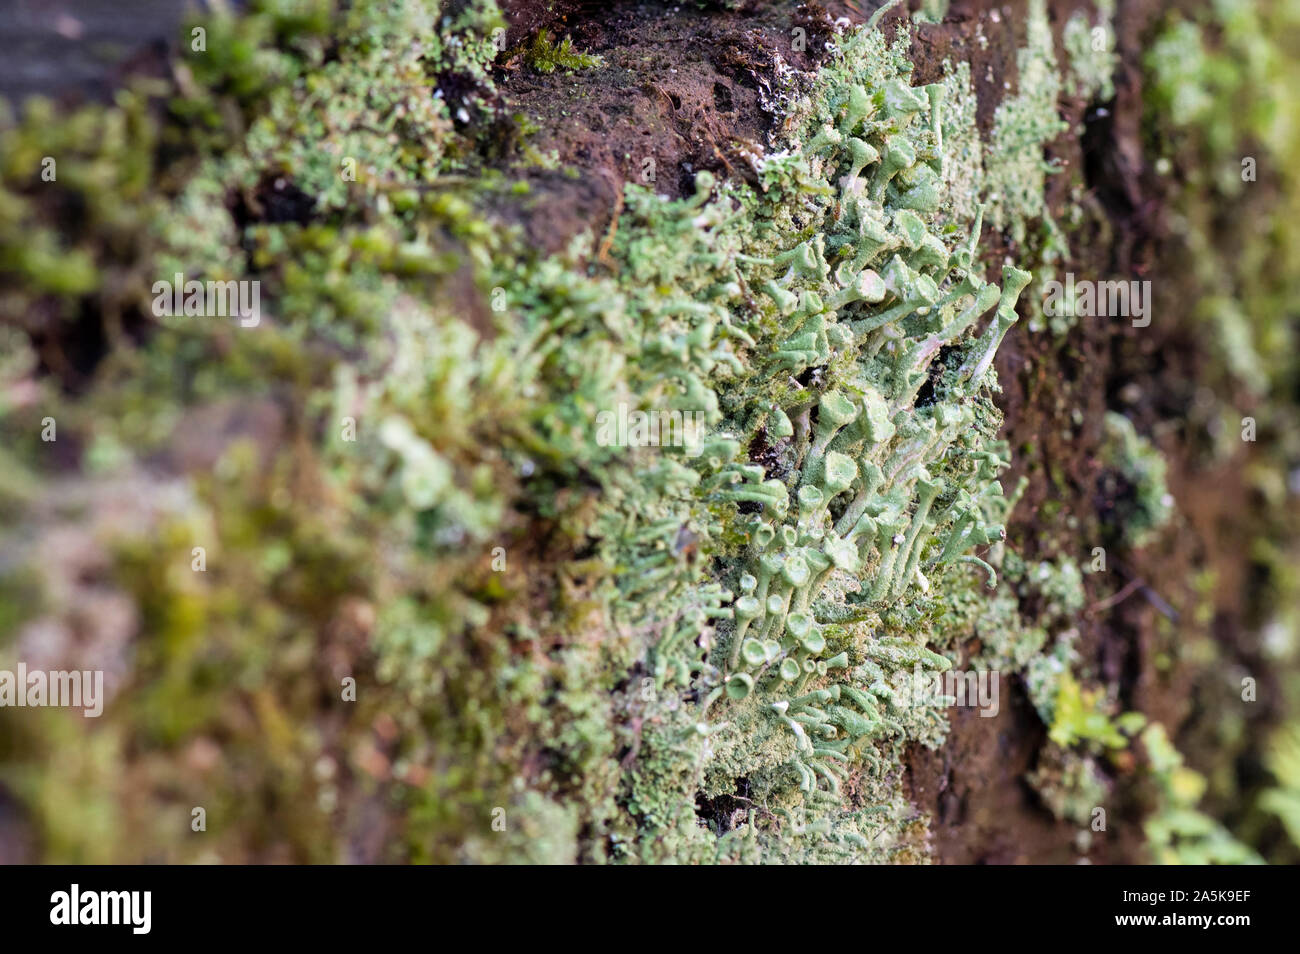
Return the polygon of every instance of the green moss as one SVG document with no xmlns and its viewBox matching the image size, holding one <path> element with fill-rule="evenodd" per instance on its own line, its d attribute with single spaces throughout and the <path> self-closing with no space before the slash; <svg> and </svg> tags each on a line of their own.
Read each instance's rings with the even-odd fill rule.
<svg viewBox="0 0 1300 954">
<path fill-rule="evenodd" d="M 596 68 L 603 64 L 603 59 L 598 55 L 579 53 L 573 49 L 571 37 L 567 36 L 558 44 L 554 43 L 547 29 L 542 29 L 534 38 L 532 42 L 524 51 L 524 61 L 531 67 L 542 73 L 550 73 L 559 68 L 571 71 Z"/>
</svg>

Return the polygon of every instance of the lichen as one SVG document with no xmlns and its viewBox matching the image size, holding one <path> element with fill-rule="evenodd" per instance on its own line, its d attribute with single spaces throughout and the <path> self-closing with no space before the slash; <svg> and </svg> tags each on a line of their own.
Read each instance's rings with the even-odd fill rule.
<svg viewBox="0 0 1300 954">
<path fill-rule="evenodd" d="M 1051 745 L 1041 751 L 1038 764 L 1026 778 L 1055 817 L 1068 820 L 1078 826 L 1087 826 L 1092 822 L 1096 808 L 1104 808 L 1111 789 L 1104 774 L 1093 757 Z"/>
<path fill-rule="evenodd" d="M 1115 94 L 1113 79 L 1118 60 L 1114 27 L 1115 0 L 1098 0 L 1095 20 L 1081 11 L 1073 13 L 1063 29 L 1062 42 L 1069 61 L 1069 69 L 1065 75 L 1064 91 L 1069 95 L 1104 101 L 1110 101 Z"/>
<path fill-rule="evenodd" d="M 1168 491 L 1166 479 L 1166 464 L 1158 449 L 1139 434 L 1131 421 L 1117 412 L 1108 412 L 1105 421 L 1105 440 L 1101 452 L 1103 460 L 1109 469 L 1103 480 L 1106 492 L 1114 499 L 1111 520 L 1111 528 L 1132 547 L 1144 546 L 1169 519 L 1173 511 L 1173 498 Z"/>
<path fill-rule="evenodd" d="M 998 105 L 988 147 L 987 182 L 990 193 L 989 218 L 994 227 L 1008 230 L 1017 243 L 1023 244 L 1027 237 L 1028 223 L 1046 216 L 1047 210 L 1044 204 L 1044 181 L 1046 176 L 1057 171 L 1057 167 L 1043 157 L 1044 146 L 1069 127 L 1058 115 L 1057 107 L 1062 81 L 1044 0 L 1030 0 L 1025 22 L 1027 34 L 1026 46 L 1017 52 L 1018 90 Z"/>
</svg>

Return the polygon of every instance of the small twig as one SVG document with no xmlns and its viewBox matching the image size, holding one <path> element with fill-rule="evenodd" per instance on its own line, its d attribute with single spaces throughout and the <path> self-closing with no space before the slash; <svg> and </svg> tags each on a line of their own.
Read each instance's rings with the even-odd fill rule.
<svg viewBox="0 0 1300 954">
<path fill-rule="evenodd" d="M 1088 608 L 1090 613 L 1106 610 L 1124 600 L 1139 588 L 1145 585 L 1141 579 L 1136 578 L 1131 580 L 1117 592 L 1106 598 L 1095 603 Z"/>
<path fill-rule="evenodd" d="M 624 206 L 624 196 L 622 188 L 617 188 L 616 193 L 616 199 L 610 226 L 597 251 L 597 261 L 609 266 L 608 255 L 611 250 L 617 231 L 619 218 Z"/>
<path fill-rule="evenodd" d="M 635 717 L 632 721 L 634 736 L 634 742 L 629 751 L 620 762 L 620 766 L 625 770 L 630 768 L 635 762 L 638 755 L 642 742 L 642 728 L 643 720 Z"/>
<path fill-rule="evenodd" d="M 1143 585 L 1142 590 L 1144 596 L 1152 606 L 1172 621 L 1177 622 L 1179 618 L 1179 613 L 1153 590 L 1149 586 Z"/>
<path fill-rule="evenodd" d="M 1108 609 L 1129 597 L 1134 592 L 1140 590 L 1145 599 L 1159 612 L 1172 621 L 1177 622 L 1180 617 L 1179 613 L 1140 577 L 1132 577 L 1127 584 L 1114 594 L 1092 605 L 1088 609 L 1089 614 Z"/>
</svg>

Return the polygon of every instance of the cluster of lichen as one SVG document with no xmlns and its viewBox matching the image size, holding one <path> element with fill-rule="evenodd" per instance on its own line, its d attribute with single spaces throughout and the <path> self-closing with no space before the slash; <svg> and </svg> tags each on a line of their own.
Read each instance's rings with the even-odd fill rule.
<svg viewBox="0 0 1300 954">
<path fill-rule="evenodd" d="M 1062 42 L 1069 59 L 1070 69 L 1066 72 L 1064 88 L 1069 94 L 1108 102 L 1114 95 L 1113 75 L 1118 61 L 1114 28 L 1115 0 L 1096 0 L 1097 13 L 1095 18 L 1080 10 L 1073 13 L 1063 29 Z"/>
<path fill-rule="evenodd" d="M 1101 449 L 1101 459 L 1108 469 L 1102 481 L 1103 489 L 1115 500 L 1110 519 L 1110 530 L 1130 546 L 1139 547 L 1147 543 L 1169 519 L 1173 511 L 1173 499 L 1168 490 L 1166 480 L 1166 463 L 1158 449 L 1138 433 L 1131 420 L 1116 412 L 1107 412 L 1105 420 L 1105 439 Z"/>
<path fill-rule="evenodd" d="M 1027 45 L 1017 53 L 1018 91 L 999 105 L 990 137 L 990 154 L 998 158 L 989 164 L 988 185 L 991 192 L 991 223 L 998 228 L 1007 228 L 1018 243 L 1026 241 L 1029 222 L 1049 216 L 1044 201 L 1045 176 L 1057 172 L 1057 167 L 1043 156 L 1043 147 L 1068 128 L 1056 112 L 1063 76 L 1056 56 L 1045 0 L 1030 0 L 1026 21 Z"/>
<path fill-rule="evenodd" d="M 1058 279 L 1058 267 L 1072 257 L 1066 232 L 1091 215 L 1103 231 L 1110 226 L 1081 200 L 1088 189 L 1080 168 L 1067 169 L 1045 156 L 1050 145 L 1070 127 L 1061 117 L 1062 99 L 1069 95 L 1102 105 L 1114 97 L 1113 76 L 1118 58 L 1113 22 L 1114 0 L 1097 0 L 1095 16 L 1083 9 L 1073 11 L 1062 32 L 1064 61 L 1058 56 L 1045 0 L 1030 0 L 1024 20 L 1026 43 L 1016 54 L 1017 78 L 1015 91 L 998 106 L 983 159 L 988 186 L 991 224 L 1009 233 L 1036 279 L 1026 294 L 1027 300 L 1042 301 L 1046 283 Z M 1046 310 L 1034 308 L 1029 316 L 1029 331 L 1048 330 L 1061 339 L 1075 323 L 1073 308 Z M 1047 177 L 1064 173 L 1070 180 L 1070 203 L 1054 212 L 1046 203 Z"/>
<path fill-rule="evenodd" d="M 702 574 L 684 611 L 674 610 L 653 655 L 657 688 L 678 686 L 697 703 L 676 709 L 674 731 L 694 736 L 701 779 L 688 774 L 677 797 L 686 806 L 699 786 L 709 798 L 733 796 L 743 777 L 750 809 L 748 831 L 775 857 L 786 856 L 778 813 L 819 808 L 832 833 L 826 845 L 854 844 L 897 811 L 889 783 L 904 739 L 942 737 L 933 710 L 896 698 L 888 683 L 896 673 L 951 665 L 914 634 L 950 594 L 994 580 L 994 569 L 968 551 L 1000 539 L 1007 504 L 997 480 L 1006 451 L 991 438 L 999 419 L 986 395 L 993 353 L 1015 317 L 1014 302 L 1028 275 L 1008 267 L 1002 290 L 979 277 L 978 214 L 963 238 L 951 216 L 944 139 L 944 84 L 912 89 L 905 34 L 891 47 L 874 31 L 845 36 L 839 54 L 819 72 L 813 94 L 790 103 L 790 148 L 762 164 L 763 193 L 727 191 L 722 202 L 678 202 L 675 220 L 621 240 L 638 287 L 653 288 L 638 309 L 657 315 L 660 340 L 688 362 L 697 347 L 709 376 L 701 381 L 679 374 L 681 399 L 722 415 L 691 492 L 690 533 L 725 567 L 719 575 Z M 671 543 L 681 524 L 669 518 L 655 555 L 637 563 L 636 580 L 652 565 L 659 585 L 672 579 Z M 873 797 L 831 810 L 849 776 Z M 632 222 L 646 203 L 672 210 L 633 190 Z M 864 831 L 862 810 L 879 819 Z M 979 318 L 995 311 L 982 334 Z"/>
</svg>

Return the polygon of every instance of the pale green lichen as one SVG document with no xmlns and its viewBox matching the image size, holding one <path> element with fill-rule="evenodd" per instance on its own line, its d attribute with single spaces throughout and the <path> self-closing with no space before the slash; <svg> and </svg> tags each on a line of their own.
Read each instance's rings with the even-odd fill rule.
<svg viewBox="0 0 1300 954">
<path fill-rule="evenodd" d="M 1114 27 L 1115 0 L 1098 0 L 1096 19 L 1091 18 L 1082 11 L 1076 11 L 1067 22 L 1063 31 L 1062 42 L 1070 63 L 1065 79 L 1064 90 L 1069 95 L 1105 101 L 1112 99 L 1115 93 L 1113 79 L 1118 60 Z"/>
<path fill-rule="evenodd" d="M 1114 500 L 1110 525 L 1130 546 L 1139 547 L 1147 544 L 1171 517 L 1174 503 L 1166 484 L 1166 464 L 1158 449 L 1138 433 L 1132 422 L 1117 412 L 1108 412 L 1105 419 L 1105 441 L 1102 448 L 1103 460 L 1110 469 L 1104 478 L 1105 490 Z"/>
<path fill-rule="evenodd" d="M 989 218 L 994 227 L 1008 230 L 1017 243 L 1025 242 L 1029 221 L 1047 216 L 1044 200 L 1044 177 L 1056 171 L 1056 166 L 1043 157 L 1044 146 L 1068 128 L 1056 110 L 1062 82 L 1044 0 L 1030 0 L 1026 19 L 1027 43 L 1017 54 L 1018 90 L 997 108 L 986 155 L 987 183 L 990 194 Z"/>
<path fill-rule="evenodd" d="M 658 307 L 665 344 L 723 337 L 716 405 L 722 413 L 705 476 L 693 493 L 711 516 L 687 522 L 703 544 L 721 537 L 735 553 L 721 591 L 713 581 L 700 585 L 657 644 L 654 658 L 659 687 L 676 683 L 698 697 L 697 730 L 677 729 L 696 739 L 701 778 L 682 779 L 711 797 L 729 796 L 743 775 L 750 800 L 770 812 L 820 808 L 828 852 L 845 836 L 868 834 L 836 801 L 850 775 L 888 803 L 888 790 L 880 787 L 902 739 L 934 733 L 933 709 L 908 707 L 889 682 L 915 666 L 943 671 L 951 663 L 915 640 L 870 631 L 941 580 L 961 580 L 973 561 L 978 584 L 994 585 L 994 571 L 967 551 L 1000 539 L 1005 508 L 996 478 L 1005 461 L 986 441 L 997 415 L 981 394 L 993 353 L 1015 317 L 1014 301 L 1030 276 L 1009 267 L 1001 291 L 976 273 L 979 213 L 967 236 L 949 245 L 930 231 L 948 209 L 944 185 L 943 86 L 915 90 L 906 84 L 905 34 L 890 49 L 878 33 L 846 36 L 839 55 L 818 75 L 822 86 L 803 108 L 803 149 L 768 163 L 766 197 L 751 196 L 760 229 L 720 231 L 694 258 L 713 272 L 707 304 L 671 299 Z M 678 292 L 685 276 L 669 270 L 682 258 L 660 239 L 631 265 L 638 284 Z M 734 219 L 726 204 L 680 203 L 698 232 Z M 764 820 L 754 836 L 779 858 L 788 850 Z M 764 289 L 766 305 L 728 308 L 744 287 Z M 732 356 L 751 363 L 743 378 L 731 374 Z M 990 309 L 996 313 L 981 335 L 975 325 Z M 768 245 L 783 234 L 796 236 L 793 245 Z M 717 244 L 726 233 L 742 244 Z"/>
<path fill-rule="evenodd" d="M 913 15 L 913 19 L 917 22 L 926 23 L 941 23 L 947 14 L 950 4 L 950 0 L 922 0 L 920 7 Z"/>
<path fill-rule="evenodd" d="M 1111 788 L 1096 759 L 1049 744 L 1040 752 L 1038 765 L 1026 776 L 1028 781 L 1055 817 L 1068 820 L 1079 826 L 1088 826 L 1094 819 L 1096 809 L 1105 807 Z"/>
<path fill-rule="evenodd" d="M 1052 141 L 1069 128 L 1058 110 L 1061 94 L 1074 72 L 1060 68 L 1044 0 L 1030 0 L 1025 21 L 1026 45 L 1017 52 L 1017 88 L 999 104 L 983 155 L 990 224 L 1007 232 L 1033 267 L 1035 281 L 1026 294 L 1026 300 L 1041 300 L 1046 283 L 1056 278 L 1058 266 L 1072 257 L 1065 231 L 1045 202 L 1047 176 L 1060 173 L 1060 167 L 1044 155 Z M 1047 317 L 1046 325 L 1057 338 L 1066 334 L 1076 319 L 1071 315 L 1060 314 Z M 1036 332 L 1045 328 L 1043 310 L 1035 308 L 1029 315 L 1029 330 Z M 1075 213 L 1077 202 L 1066 209 L 1067 215 Z"/>
</svg>

